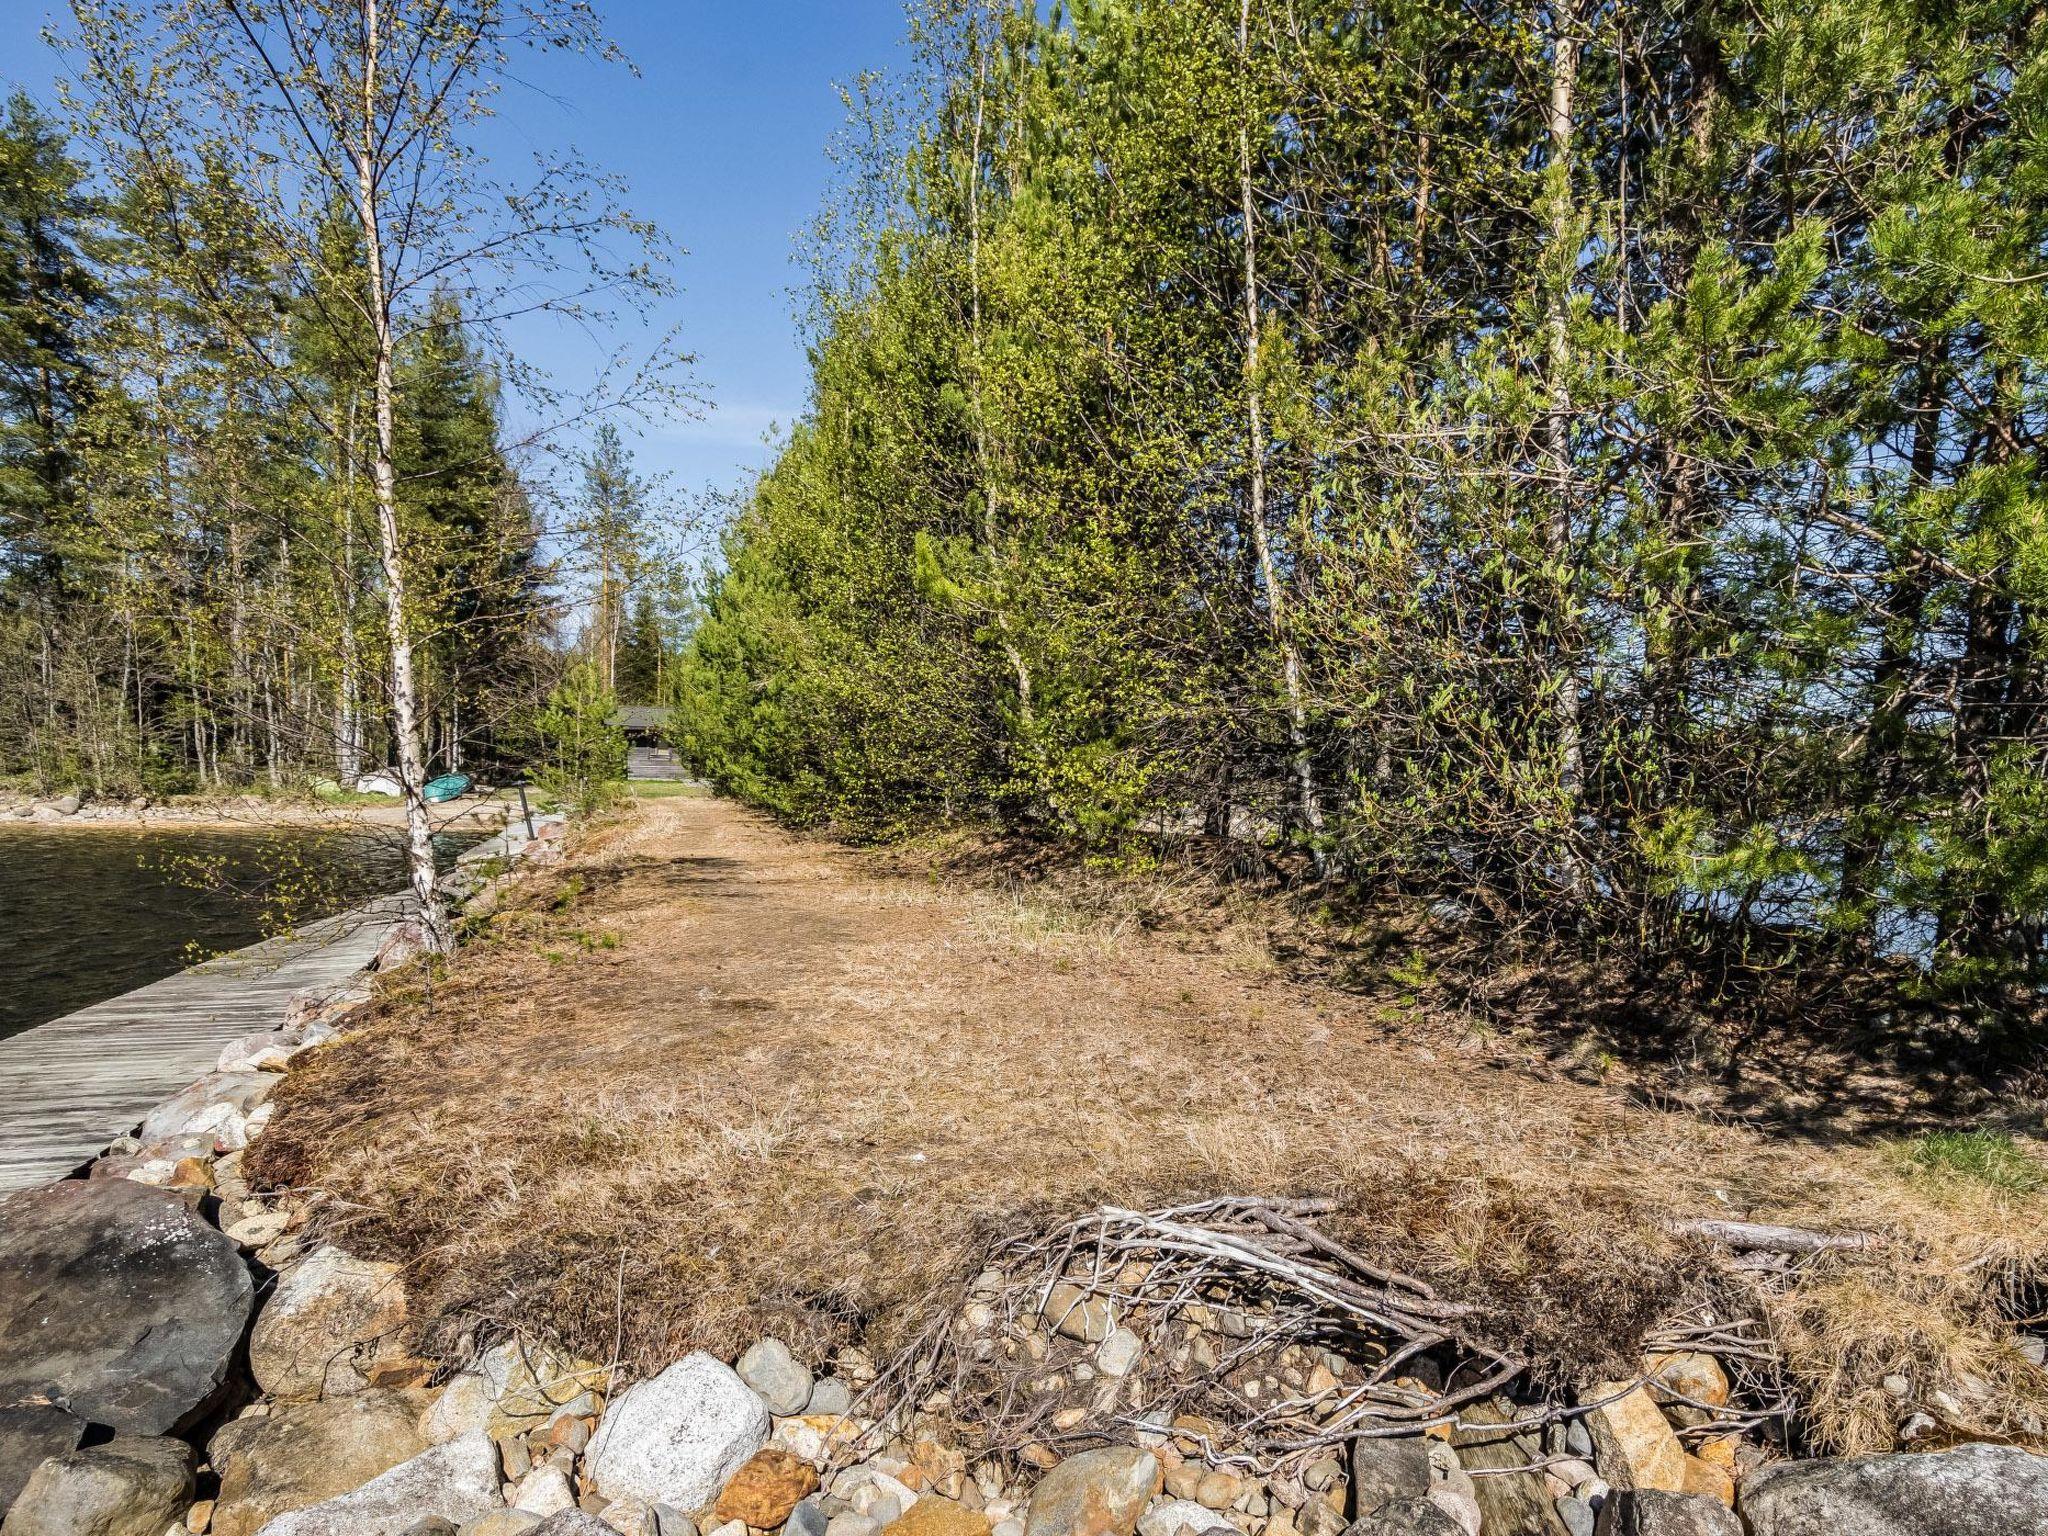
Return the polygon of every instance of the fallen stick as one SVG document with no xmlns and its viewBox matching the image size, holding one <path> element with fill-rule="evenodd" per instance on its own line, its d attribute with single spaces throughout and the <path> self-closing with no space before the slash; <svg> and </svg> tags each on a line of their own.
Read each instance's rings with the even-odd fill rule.
<svg viewBox="0 0 2048 1536">
<path fill-rule="evenodd" d="M 1866 1249 L 1880 1246 L 1881 1239 L 1870 1233 L 1826 1233 L 1802 1228 L 1716 1219 L 1690 1219 L 1666 1223 L 1667 1229 L 1677 1234 L 1701 1236 L 1737 1252 L 1763 1252 L 1791 1255 L 1810 1255 L 1829 1251 Z"/>
</svg>

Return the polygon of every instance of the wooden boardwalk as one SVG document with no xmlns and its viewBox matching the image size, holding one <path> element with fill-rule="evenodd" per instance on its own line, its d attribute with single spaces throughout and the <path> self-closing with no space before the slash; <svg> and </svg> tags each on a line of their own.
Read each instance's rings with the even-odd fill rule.
<svg viewBox="0 0 2048 1536">
<path fill-rule="evenodd" d="M 213 1070 L 224 1046 L 246 1035 L 282 1026 L 291 995 L 305 989 L 343 990 L 370 960 L 405 909 L 405 898 L 395 896 L 306 926 L 296 935 L 252 946 L 0 1041 L 0 1194 L 64 1177 L 95 1157 L 110 1141 L 134 1129 L 147 1111 Z"/>
</svg>

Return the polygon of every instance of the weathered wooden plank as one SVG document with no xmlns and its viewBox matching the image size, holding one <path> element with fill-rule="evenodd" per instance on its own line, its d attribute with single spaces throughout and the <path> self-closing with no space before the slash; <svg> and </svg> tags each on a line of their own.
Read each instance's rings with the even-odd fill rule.
<svg viewBox="0 0 2048 1536">
<path fill-rule="evenodd" d="M 145 1112 L 213 1069 L 223 1047 L 246 1035 L 282 1025 L 291 996 L 304 989 L 341 988 L 367 964 L 405 908 L 399 898 L 388 898 L 309 926 L 290 938 L 265 941 L 0 1041 L 0 1193 L 68 1175 L 138 1123 Z"/>
<path fill-rule="evenodd" d="M 291 997 L 304 990 L 341 990 L 367 965 L 410 904 L 406 898 L 390 895 L 347 913 L 308 925 L 297 934 L 249 947 L 0 1041 L 0 1195 L 68 1175 L 137 1125 L 147 1111 L 214 1069 L 224 1046 L 247 1035 L 282 1026 Z M 528 840 L 524 825 L 516 821 L 464 853 L 465 861 L 517 854 Z M 561 820 L 558 814 L 532 817 L 536 827 Z"/>
</svg>

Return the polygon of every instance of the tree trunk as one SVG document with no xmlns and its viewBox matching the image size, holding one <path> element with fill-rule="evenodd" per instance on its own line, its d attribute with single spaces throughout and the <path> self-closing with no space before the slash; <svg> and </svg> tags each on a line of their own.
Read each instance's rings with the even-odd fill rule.
<svg viewBox="0 0 2048 1536">
<path fill-rule="evenodd" d="M 1267 525 L 1266 433 L 1258 373 L 1262 338 L 1257 245 L 1258 214 L 1253 174 L 1250 117 L 1255 105 L 1249 103 L 1239 129 L 1239 190 L 1242 231 L 1244 308 L 1243 380 L 1246 396 L 1248 531 L 1265 600 L 1268 627 L 1280 651 L 1298 816 L 1312 838 L 1322 833 L 1324 821 L 1307 738 L 1307 717 L 1299 652 L 1288 629 L 1285 594 L 1277 569 Z M 1237 42 L 1241 76 L 1250 83 L 1249 25 L 1251 0 L 1241 0 Z M 1324 867 L 1324 851 L 1314 850 L 1318 868 Z"/>
<path fill-rule="evenodd" d="M 1570 448 L 1570 294 L 1577 252 L 1573 234 L 1572 178 L 1578 49 L 1574 0 L 1557 0 L 1553 7 L 1552 71 L 1548 118 L 1548 151 L 1543 190 L 1546 250 L 1544 255 L 1545 383 L 1547 402 L 1543 432 L 1544 476 L 1548 489 L 1544 536 L 1545 556 L 1551 567 L 1553 643 L 1556 651 L 1555 723 L 1560 807 L 1564 822 L 1560 840 L 1562 873 L 1568 890 L 1582 896 L 1587 882 L 1576 844 L 1583 789 L 1583 746 L 1575 629 L 1572 533 L 1573 505 Z"/>
<path fill-rule="evenodd" d="M 998 492 L 986 422 L 986 400 L 983 369 L 980 188 L 982 151 L 986 112 L 986 56 L 977 57 L 977 87 L 969 175 L 970 291 L 970 335 L 973 354 L 976 457 L 983 488 L 982 537 L 983 557 L 993 583 L 998 566 Z M 1032 682 L 1028 665 L 1015 640 L 1002 593 L 997 593 L 993 601 L 999 642 L 1015 678 L 1018 700 L 1018 725 L 1028 739 L 1033 719 Z"/>
<path fill-rule="evenodd" d="M 341 566 L 336 585 L 340 633 L 340 664 L 336 703 L 336 773 L 342 789 L 353 789 L 362 772 L 363 749 L 354 590 L 356 572 L 354 502 L 357 453 L 357 400 L 353 390 L 350 397 L 347 438 L 343 444 L 342 494 L 339 518 L 341 541 Z"/>
<path fill-rule="evenodd" d="M 373 486 L 376 505 L 391 680 L 391 710 L 399 774 L 406 810 L 409 882 L 430 949 L 440 953 L 451 945 L 446 915 L 438 893 L 430 818 L 424 795 L 425 766 L 396 499 L 394 337 L 380 226 L 376 123 L 380 0 L 362 0 L 364 31 L 362 84 L 363 138 L 357 149 L 358 212 L 363 234 L 375 342 Z"/>
</svg>

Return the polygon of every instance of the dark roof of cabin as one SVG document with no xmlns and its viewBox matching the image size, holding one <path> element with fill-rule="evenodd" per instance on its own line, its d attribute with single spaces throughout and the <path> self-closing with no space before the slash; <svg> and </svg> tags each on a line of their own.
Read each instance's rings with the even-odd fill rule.
<svg viewBox="0 0 2048 1536">
<path fill-rule="evenodd" d="M 613 721 L 620 729 L 649 731 L 658 729 L 667 724 L 672 712 L 668 707 L 628 705 L 620 707 Z"/>
</svg>

